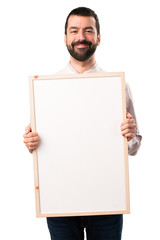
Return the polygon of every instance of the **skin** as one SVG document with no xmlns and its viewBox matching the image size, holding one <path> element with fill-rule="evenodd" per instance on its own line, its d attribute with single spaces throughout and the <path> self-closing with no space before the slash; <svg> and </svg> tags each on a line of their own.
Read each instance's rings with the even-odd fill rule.
<svg viewBox="0 0 160 240">
<path fill-rule="evenodd" d="M 92 17 L 74 16 L 70 16 L 68 20 L 67 34 L 65 35 L 64 39 L 65 45 L 72 46 L 71 44 L 78 41 L 82 41 L 85 40 L 97 45 L 98 47 L 100 44 L 101 38 L 100 33 L 98 36 L 95 21 L 96 20 Z M 122 136 L 127 138 L 128 142 L 136 136 L 136 126 L 135 121 L 130 113 L 127 113 L 126 118 L 126 120 L 122 123 L 120 127 Z M 37 149 L 39 145 L 40 139 L 40 138 L 37 132 L 32 132 L 31 126 L 28 126 L 25 128 L 25 132 L 23 136 L 24 138 L 24 142 L 29 151 L 31 152 Z M 83 61 L 79 61 L 70 56 L 70 63 L 75 70 L 79 73 L 82 73 L 90 69 L 95 63 L 95 53 L 87 60 Z M 88 46 L 87 44 L 80 44 L 76 46 L 75 45 L 74 50 L 82 54 L 87 50 Z"/>
</svg>

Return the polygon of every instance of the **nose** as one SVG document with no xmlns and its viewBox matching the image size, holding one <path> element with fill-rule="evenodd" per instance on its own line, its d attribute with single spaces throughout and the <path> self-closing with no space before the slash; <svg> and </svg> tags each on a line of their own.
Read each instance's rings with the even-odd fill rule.
<svg viewBox="0 0 160 240">
<path fill-rule="evenodd" d="M 78 36 L 79 40 L 82 41 L 85 39 L 85 35 L 83 31 L 84 30 L 80 30 Z"/>
</svg>

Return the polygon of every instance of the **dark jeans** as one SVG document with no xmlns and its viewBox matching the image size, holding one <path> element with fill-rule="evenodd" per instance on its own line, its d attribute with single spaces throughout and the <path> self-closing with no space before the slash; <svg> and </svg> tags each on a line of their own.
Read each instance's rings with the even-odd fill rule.
<svg viewBox="0 0 160 240">
<path fill-rule="evenodd" d="M 95 216 L 73 217 L 55 217 L 47 218 L 48 227 L 50 232 L 51 238 L 51 240 L 84 240 L 84 227 L 86 230 L 87 240 L 119 240 L 121 239 L 123 220 L 123 216 L 121 215 L 107 215 L 103 216 Z"/>
</svg>

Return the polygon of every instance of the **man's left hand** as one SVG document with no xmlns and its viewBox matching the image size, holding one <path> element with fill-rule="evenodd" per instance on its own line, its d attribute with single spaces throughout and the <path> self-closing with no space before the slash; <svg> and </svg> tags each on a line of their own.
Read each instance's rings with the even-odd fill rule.
<svg viewBox="0 0 160 240">
<path fill-rule="evenodd" d="M 135 137 L 136 135 L 136 126 L 135 121 L 130 113 L 127 113 L 126 119 L 123 123 L 122 121 L 121 128 L 121 132 L 122 136 L 126 137 L 128 141 L 129 141 Z"/>
</svg>

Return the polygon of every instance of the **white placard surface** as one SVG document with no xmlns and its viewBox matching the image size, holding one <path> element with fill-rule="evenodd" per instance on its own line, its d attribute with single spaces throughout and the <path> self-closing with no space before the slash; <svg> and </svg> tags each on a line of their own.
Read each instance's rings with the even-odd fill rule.
<svg viewBox="0 0 160 240">
<path fill-rule="evenodd" d="M 105 73 L 101 74 L 64 76 L 57 76 L 30 78 L 31 91 L 31 104 L 32 126 L 38 133 L 40 137 L 40 145 L 34 155 L 35 167 L 35 180 L 37 212 L 37 217 L 50 216 L 71 216 L 128 213 L 129 211 L 128 175 L 127 144 L 120 131 L 120 125 L 123 120 L 125 112 L 125 103 L 124 98 L 125 92 L 122 74 L 110 74 Z"/>
</svg>

